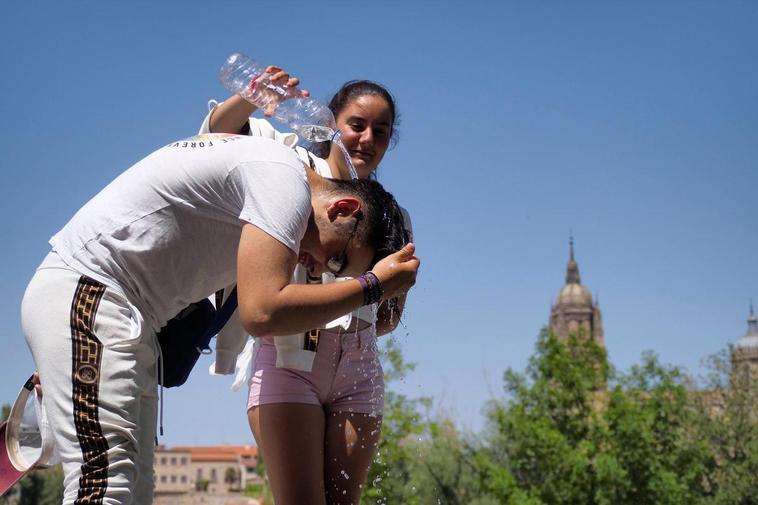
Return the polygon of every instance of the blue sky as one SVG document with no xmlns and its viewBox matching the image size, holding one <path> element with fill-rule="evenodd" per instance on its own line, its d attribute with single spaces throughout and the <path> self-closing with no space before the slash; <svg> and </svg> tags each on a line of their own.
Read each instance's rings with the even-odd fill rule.
<svg viewBox="0 0 758 505">
<path fill-rule="evenodd" d="M 385 83 L 396 96 L 402 116 L 399 145 L 385 157 L 378 177 L 412 213 L 422 270 L 407 307 L 405 327 L 394 335 L 417 370 L 397 386 L 410 395 L 434 395 L 438 409 L 473 430 L 482 427 L 481 406 L 500 391 L 505 368 L 523 369 L 563 281 L 571 230 L 584 284 L 600 298 L 610 359 L 622 370 L 637 362 L 643 350 L 655 350 L 664 361 L 698 372 L 700 360 L 737 340 L 745 332 L 749 298 L 758 299 L 758 67 L 758 6 L 753 2 L 385 2 L 289 2 L 278 7 L 258 2 L 5 2 L 0 20 L 0 116 L 0 166 L 4 182 L 0 187 L 2 284 L 7 302 L 0 307 L 0 401 L 9 401 L 34 367 L 20 330 L 19 305 L 27 282 L 48 249 L 47 241 L 87 199 L 134 162 L 172 140 L 194 134 L 203 118 L 207 99 L 226 97 L 215 76 L 226 55 L 238 50 L 262 62 L 280 64 L 299 76 L 315 98 L 327 99 L 346 79 L 367 78 Z M 249 442 L 243 394 L 228 393 L 226 380 L 205 377 L 200 369 L 187 387 L 166 393 L 166 444 Z"/>
</svg>

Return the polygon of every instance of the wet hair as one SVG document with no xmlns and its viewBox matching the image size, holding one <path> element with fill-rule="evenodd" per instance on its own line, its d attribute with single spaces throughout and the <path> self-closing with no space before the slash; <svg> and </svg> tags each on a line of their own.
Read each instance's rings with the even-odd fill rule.
<svg viewBox="0 0 758 505">
<path fill-rule="evenodd" d="M 357 232 L 359 239 L 374 250 L 374 254 L 371 264 L 371 268 L 379 261 L 389 255 L 402 249 L 410 240 L 410 233 L 406 228 L 403 213 L 392 194 L 386 191 L 381 184 L 374 180 L 362 179 L 347 180 L 331 179 L 332 186 L 330 192 L 341 195 L 349 195 L 359 199 L 363 202 L 361 221 Z"/>
<path fill-rule="evenodd" d="M 382 85 L 376 82 L 368 80 L 352 80 L 343 84 L 341 88 L 337 91 L 330 101 L 328 106 L 336 119 L 343 110 L 354 100 L 363 96 L 377 96 L 384 99 L 389 106 L 392 118 L 391 123 L 391 132 L 390 149 L 397 145 L 398 137 L 397 125 L 399 124 L 399 116 L 394 98 L 390 92 Z M 329 155 L 329 151 L 331 147 L 331 142 L 324 142 L 311 145 L 310 150 L 320 157 L 325 158 Z"/>
</svg>

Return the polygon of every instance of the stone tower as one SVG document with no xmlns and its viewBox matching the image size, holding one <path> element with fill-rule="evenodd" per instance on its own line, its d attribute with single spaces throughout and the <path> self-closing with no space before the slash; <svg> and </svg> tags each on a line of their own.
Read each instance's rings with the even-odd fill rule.
<svg viewBox="0 0 758 505">
<path fill-rule="evenodd" d="M 751 372 L 752 377 L 758 377 L 758 319 L 754 312 L 753 306 L 751 301 L 749 317 L 747 318 L 748 328 L 746 333 L 735 345 L 732 357 L 734 369 L 745 367 Z"/>
<path fill-rule="evenodd" d="M 588 289 L 581 284 L 578 265 L 575 259 L 573 237 L 569 240 L 570 250 L 570 255 L 567 267 L 566 281 L 551 309 L 549 329 L 557 338 L 565 340 L 570 333 L 581 333 L 585 336 L 591 338 L 601 346 L 605 348 L 601 313 L 596 300 L 594 303 Z"/>
</svg>

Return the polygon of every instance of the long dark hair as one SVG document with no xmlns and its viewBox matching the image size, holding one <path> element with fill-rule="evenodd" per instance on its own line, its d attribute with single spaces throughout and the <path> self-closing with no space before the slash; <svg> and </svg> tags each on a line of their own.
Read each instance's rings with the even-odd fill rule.
<svg viewBox="0 0 758 505">
<path fill-rule="evenodd" d="M 385 100 L 389 106 L 392 118 L 391 125 L 391 139 L 390 148 L 394 147 L 397 143 L 398 139 L 398 133 L 397 126 L 399 123 L 399 116 L 397 109 L 395 100 L 391 93 L 383 86 L 376 82 L 368 80 L 352 80 L 343 84 L 341 88 L 337 91 L 330 101 L 328 106 L 336 119 L 341 112 L 354 100 L 362 96 L 378 96 Z M 322 158 L 328 157 L 331 146 L 331 142 L 325 142 L 313 144 L 310 149 L 313 153 Z"/>
</svg>

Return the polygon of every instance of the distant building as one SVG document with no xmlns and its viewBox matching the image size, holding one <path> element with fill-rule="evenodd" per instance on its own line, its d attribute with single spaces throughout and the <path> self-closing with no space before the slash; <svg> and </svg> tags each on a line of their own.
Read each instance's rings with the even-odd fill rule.
<svg viewBox="0 0 758 505">
<path fill-rule="evenodd" d="M 194 446 L 167 448 L 160 445 L 155 452 L 155 496 L 190 494 L 197 492 L 212 494 L 225 494 L 239 492 L 251 483 L 259 483 L 263 480 L 255 471 L 258 460 L 257 448 L 253 446 Z"/>
<path fill-rule="evenodd" d="M 581 284 L 578 264 L 575 258 L 573 236 L 569 241 L 569 259 L 566 272 L 565 283 L 551 307 L 549 323 L 549 331 L 564 343 L 571 334 L 592 339 L 605 350 L 603 323 L 598 301 L 593 299 L 588 289 Z M 757 391 L 758 381 L 758 321 L 751 301 L 746 333 L 733 347 L 732 358 L 732 372 L 728 389 L 698 390 L 694 393 L 699 396 L 704 406 L 714 415 L 720 415 L 724 413 L 729 395 Z M 597 384 L 593 405 L 597 411 L 604 409 L 607 404 L 606 384 Z M 756 394 L 752 394 L 750 401 L 755 402 Z"/>
<path fill-rule="evenodd" d="M 748 326 L 746 334 L 735 344 L 732 356 L 733 369 L 747 371 L 754 378 L 758 378 L 758 319 L 756 316 L 751 302 L 749 316 L 747 320 Z"/>
<path fill-rule="evenodd" d="M 155 472 L 155 487 L 156 493 L 185 493 L 195 489 L 195 482 L 192 477 L 191 466 L 191 454 L 187 451 L 180 451 L 160 446 L 156 448 L 154 464 Z"/>
<path fill-rule="evenodd" d="M 748 320 L 748 328 L 746 334 L 733 346 L 731 355 L 732 365 L 728 387 L 705 391 L 701 391 L 702 397 L 706 406 L 714 415 L 719 416 L 724 414 L 730 396 L 737 394 L 740 398 L 739 402 L 744 404 L 745 400 L 748 404 L 758 407 L 756 392 L 756 386 L 758 386 L 758 322 L 751 302 Z"/>
<path fill-rule="evenodd" d="M 569 334 L 580 334 L 592 339 L 604 349 L 604 335 L 601 312 L 597 301 L 593 301 L 591 294 L 581 283 L 578 265 L 575 259 L 573 237 L 571 237 L 569 243 L 570 248 L 565 281 L 565 285 L 561 289 L 555 303 L 551 307 L 549 329 L 558 339 L 566 341 Z"/>
</svg>

